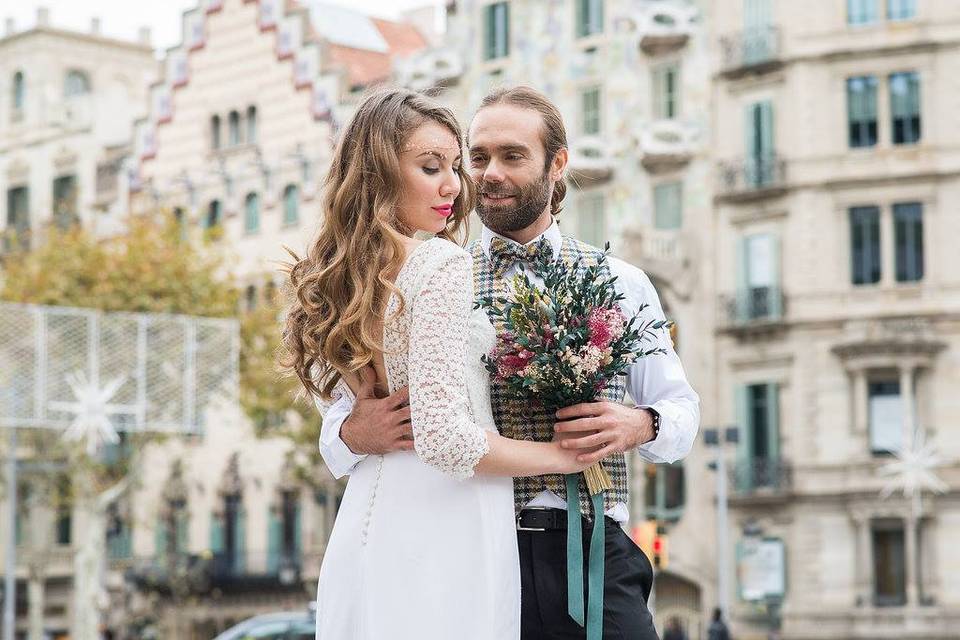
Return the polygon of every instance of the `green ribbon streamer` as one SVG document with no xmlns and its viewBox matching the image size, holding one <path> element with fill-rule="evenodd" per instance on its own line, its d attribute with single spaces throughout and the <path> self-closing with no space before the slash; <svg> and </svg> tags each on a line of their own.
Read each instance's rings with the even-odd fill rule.
<svg viewBox="0 0 960 640">
<path fill-rule="evenodd" d="M 568 515 L 567 542 L 568 613 L 581 627 L 585 626 L 582 531 L 582 518 L 580 510 L 579 481 L 579 474 L 568 474 L 565 478 L 566 482 Z M 603 628 L 603 597 L 605 546 L 604 541 L 604 491 L 590 497 L 595 515 L 589 550 L 588 586 L 589 604 L 586 615 L 587 640 L 602 640 Z"/>
<path fill-rule="evenodd" d="M 568 514 L 567 537 L 567 567 L 568 613 L 582 628 L 585 624 L 584 607 L 583 580 L 582 531 L 578 482 L 580 474 L 569 474 L 565 476 L 566 484 Z"/>
</svg>

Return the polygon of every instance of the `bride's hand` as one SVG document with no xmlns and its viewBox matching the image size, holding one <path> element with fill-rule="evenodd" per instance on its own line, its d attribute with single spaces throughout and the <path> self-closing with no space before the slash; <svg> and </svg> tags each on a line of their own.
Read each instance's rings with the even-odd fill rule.
<svg viewBox="0 0 960 640">
<path fill-rule="evenodd" d="M 579 462 L 577 458 L 582 452 L 582 450 L 572 449 L 566 449 L 561 446 L 559 439 L 555 439 L 550 444 L 552 452 L 556 459 L 557 463 L 557 473 L 565 474 L 578 473 L 583 471 L 591 465 L 588 463 Z"/>
</svg>

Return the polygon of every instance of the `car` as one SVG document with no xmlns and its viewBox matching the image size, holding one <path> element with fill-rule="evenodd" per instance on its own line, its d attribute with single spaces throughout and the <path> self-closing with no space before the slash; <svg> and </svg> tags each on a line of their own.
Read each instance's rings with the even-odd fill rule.
<svg viewBox="0 0 960 640">
<path fill-rule="evenodd" d="M 307 611 L 291 612 L 280 612 L 257 615 L 234 626 L 217 636 L 214 640 L 315 640 L 315 618 L 312 609 Z"/>
</svg>

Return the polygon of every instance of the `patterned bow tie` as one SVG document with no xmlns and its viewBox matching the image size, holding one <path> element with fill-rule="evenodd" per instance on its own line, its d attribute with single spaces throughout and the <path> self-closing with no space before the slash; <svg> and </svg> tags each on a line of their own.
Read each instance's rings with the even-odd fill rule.
<svg viewBox="0 0 960 640">
<path fill-rule="evenodd" d="M 518 262 L 528 265 L 536 272 L 538 264 L 543 261 L 550 262 L 553 258 L 553 249 L 546 237 L 542 237 L 537 241 L 524 246 L 498 237 L 494 237 L 491 241 L 489 249 L 491 262 L 495 273 L 495 277 L 502 277 L 507 270 L 514 264 Z"/>
</svg>

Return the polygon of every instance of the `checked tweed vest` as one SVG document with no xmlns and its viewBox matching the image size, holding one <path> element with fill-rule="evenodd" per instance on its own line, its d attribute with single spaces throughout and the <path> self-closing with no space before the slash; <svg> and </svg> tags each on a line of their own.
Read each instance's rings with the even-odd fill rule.
<svg viewBox="0 0 960 640">
<path fill-rule="evenodd" d="M 555 419 L 554 414 L 509 396 L 503 384 L 491 378 L 491 401 L 494 420 L 500 433 L 504 436 L 513 439 L 545 442 L 553 439 Z M 489 296 L 502 298 L 506 295 L 508 279 L 496 277 L 490 261 L 478 241 L 472 244 L 474 291 L 477 298 Z M 544 490 L 550 490 L 563 500 L 567 500 L 564 475 L 553 474 L 543 476 L 514 478 L 514 492 L 516 512 Z M 619 453 L 604 459 L 603 463 L 612 481 L 613 489 L 606 492 L 604 510 L 608 511 L 617 503 L 628 503 L 628 481 L 625 454 Z M 559 258 L 570 266 L 579 257 L 583 268 L 595 264 L 602 254 L 600 250 L 571 238 L 564 237 Z M 621 403 L 625 393 L 625 378 L 617 377 L 597 398 Z M 582 474 L 579 482 L 581 511 L 585 516 L 592 519 L 592 505 Z M 497 332 L 503 331 L 501 326 L 494 322 Z M 609 268 L 604 276 L 609 276 Z"/>
</svg>

